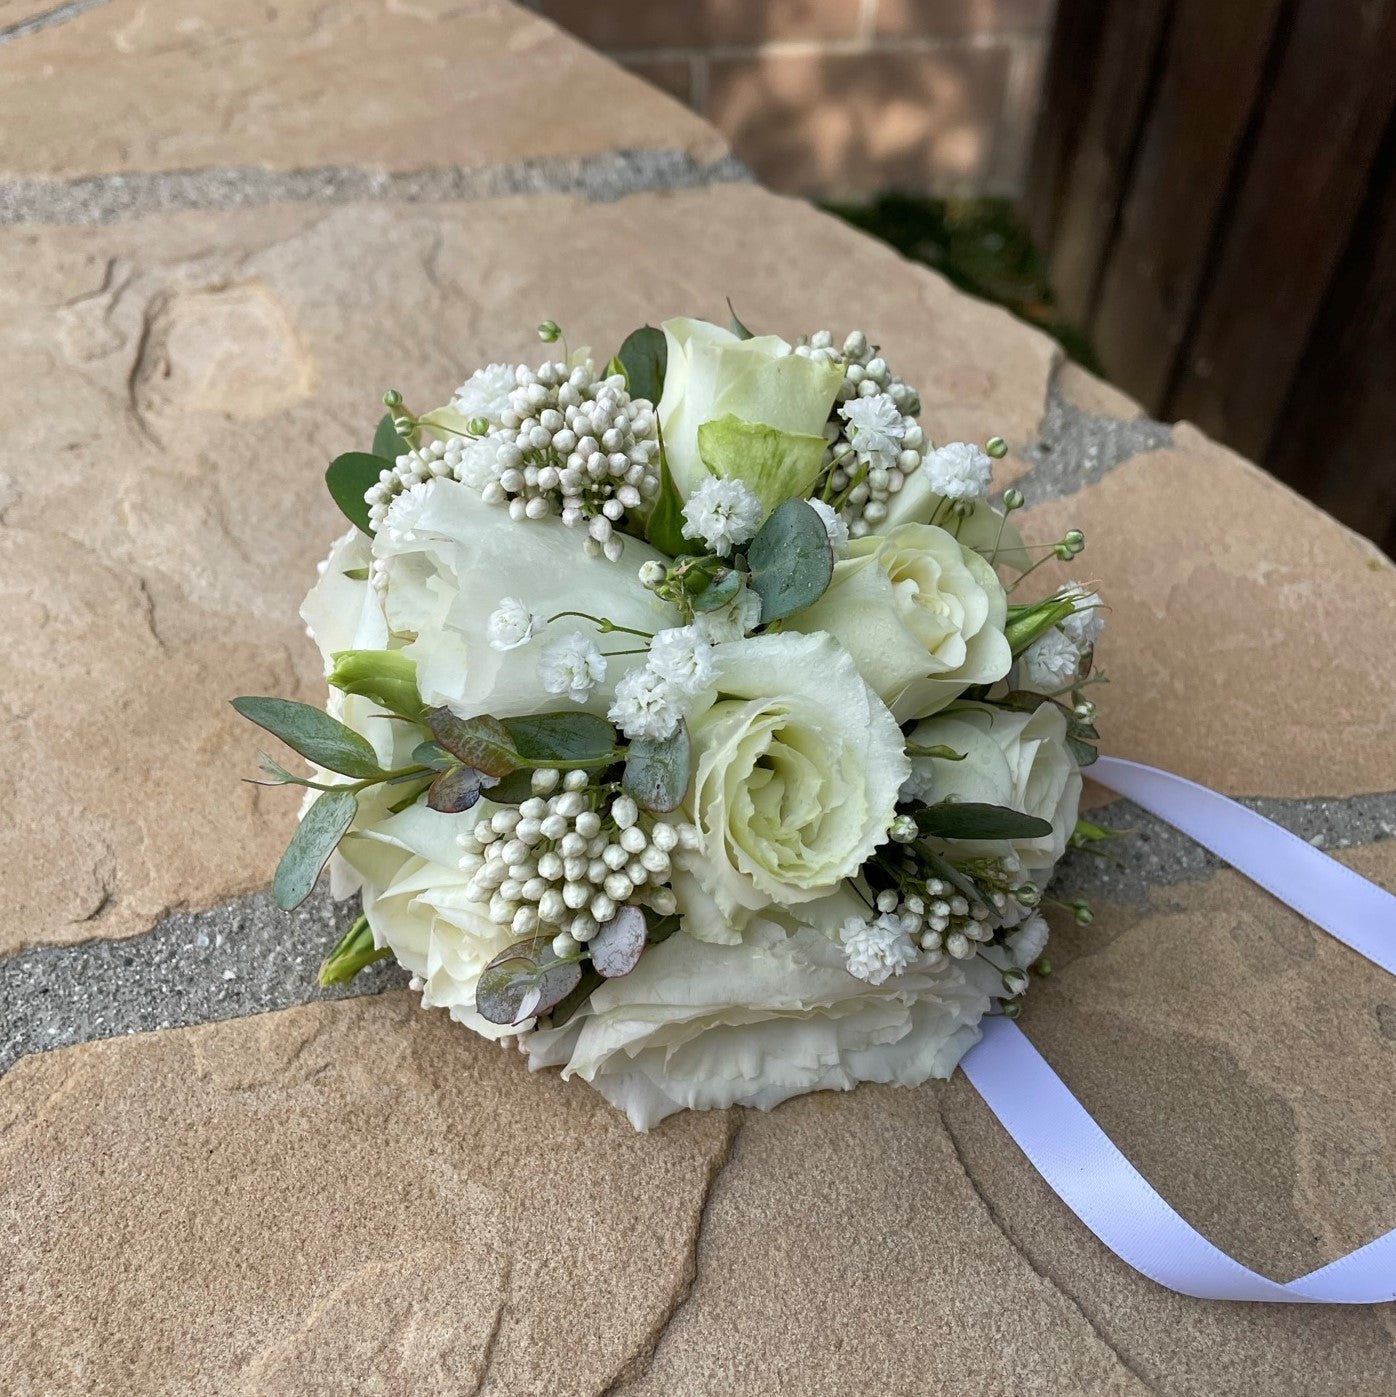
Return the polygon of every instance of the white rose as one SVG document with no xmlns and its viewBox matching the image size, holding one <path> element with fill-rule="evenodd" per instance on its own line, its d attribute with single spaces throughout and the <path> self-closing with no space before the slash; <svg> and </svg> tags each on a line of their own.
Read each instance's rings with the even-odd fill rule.
<svg viewBox="0 0 1396 1397">
<path fill-rule="evenodd" d="M 955 841 L 956 852 L 1017 856 L 1026 873 L 1048 870 L 1061 858 L 1076 821 L 1083 779 L 1066 745 L 1067 721 L 1061 707 L 1046 701 L 1033 712 L 1012 712 L 981 705 L 967 705 L 964 709 L 920 723 L 910 735 L 910 743 L 927 746 L 944 745 L 963 755 L 963 760 L 913 757 L 908 792 L 930 804 L 949 798 L 1004 806 L 1051 822 L 1052 833 L 1035 839 L 1008 841 Z"/>
<path fill-rule="evenodd" d="M 793 354 L 792 346 L 778 336 L 768 335 L 742 340 L 730 331 L 701 320 L 680 317 L 663 323 L 668 353 L 663 392 L 657 408 L 669 467 L 680 495 L 685 499 L 710 474 L 698 455 L 698 428 L 729 413 L 744 421 L 766 425 L 783 431 L 821 436 L 843 376 L 841 365 Z"/>
<path fill-rule="evenodd" d="M 681 933 L 647 949 L 634 972 L 599 986 L 587 1007 L 560 1029 L 531 1033 L 525 1041 L 532 1067 L 557 1066 L 588 1081 L 642 1131 L 680 1109 L 722 1109 L 736 1104 L 769 1109 L 790 1097 L 817 1090 L 847 1090 L 864 1081 L 916 1085 L 932 1077 L 947 1077 L 979 1035 L 977 1025 L 1000 986 L 998 972 L 978 959 L 929 971 L 914 964 L 877 987 L 848 973 L 841 948 L 823 932 L 758 916 L 749 923 L 740 945 L 713 945 Z"/>
<path fill-rule="evenodd" d="M 510 716 L 558 708 L 560 699 L 540 682 L 539 662 L 545 645 L 575 633 L 589 640 L 602 639 L 592 623 L 572 616 L 545 626 L 532 642 L 503 651 L 491 645 L 491 618 L 506 600 L 545 621 L 563 611 L 583 611 L 647 633 L 678 625 L 679 614 L 638 581 L 637 565 L 662 556 L 638 539 L 628 539 L 623 563 L 586 556 L 581 533 L 554 517 L 516 522 L 461 483 L 443 477 L 398 497 L 374 541 L 373 552 L 384 562 L 387 586 L 383 604 L 393 633 L 411 638 L 402 649 L 417 662 L 418 687 L 427 706 L 448 705 L 464 717 L 482 713 Z M 604 716 L 620 679 L 645 658 L 641 655 L 608 659 L 604 679 L 590 691 L 585 707 Z M 631 645 L 602 646 L 622 651 Z"/>
<path fill-rule="evenodd" d="M 826 631 L 840 641 L 899 722 L 925 716 L 945 706 L 970 685 L 992 683 L 1007 674 L 1013 657 L 1003 632 L 1007 606 L 1005 591 L 989 563 L 942 528 L 921 524 L 901 524 L 884 535 L 871 535 L 849 542 L 845 558 L 835 563 L 831 585 L 816 603 L 788 620 L 788 626 L 805 632 Z"/>
<path fill-rule="evenodd" d="M 934 519 L 957 537 L 962 544 L 993 560 L 994 564 L 1021 572 L 1031 565 L 1031 560 L 1020 533 L 1009 517 L 983 499 L 975 500 L 968 514 L 960 515 L 953 512 L 945 497 L 935 492 L 930 475 L 923 467 L 910 472 L 901 490 L 887 500 L 888 515 L 879 527 L 883 534 L 904 523 L 929 523 Z"/>
<path fill-rule="evenodd" d="M 475 986 L 485 966 L 516 939 L 510 927 L 491 922 L 482 904 L 469 902 L 465 894 L 471 876 L 460 871 L 456 837 L 462 828 L 460 817 L 439 813 L 419 804 L 347 835 L 338 853 L 361 879 L 364 912 L 378 946 L 388 946 L 400 964 L 421 978 L 423 1007 L 446 1007 L 451 1017 L 490 1039 L 517 1032 L 517 1028 L 492 1024 L 475 1012 Z M 487 818 L 495 808 L 482 801 L 471 813 L 471 819 Z"/>
<path fill-rule="evenodd" d="M 717 907 L 718 919 L 704 918 L 709 934 L 734 936 L 752 914 L 773 904 L 783 907 L 824 897 L 861 866 L 886 835 L 900 787 L 909 770 L 901 732 L 891 714 L 863 680 L 847 653 L 828 635 L 775 634 L 717 645 L 712 652 L 716 701 L 689 711 L 694 774 L 688 802 L 699 833 L 699 848 L 685 853 L 680 863 Z"/>
</svg>

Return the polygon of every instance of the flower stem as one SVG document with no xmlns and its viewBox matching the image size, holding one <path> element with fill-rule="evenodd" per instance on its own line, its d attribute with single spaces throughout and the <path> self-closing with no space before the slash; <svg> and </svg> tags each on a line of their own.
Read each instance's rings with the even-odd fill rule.
<svg viewBox="0 0 1396 1397">
<path fill-rule="evenodd" d="M 567 610 L 551 616 L 548 621 L 549 624 L 565 617 L 575 617 L 587 620 L 596 625 L 601 634 L 620 633 L 632 635 L 648 640 L 653 640 L 653 633 L 628 627 L 615 623 L 604 617 L 597 617 L 583 611 Z"/>
</svg>

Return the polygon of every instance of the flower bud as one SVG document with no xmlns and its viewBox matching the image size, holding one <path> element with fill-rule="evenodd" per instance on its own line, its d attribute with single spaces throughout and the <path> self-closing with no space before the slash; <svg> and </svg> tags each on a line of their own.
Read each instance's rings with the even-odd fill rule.
<svg viewBox="0 0 1396 1397">
<path fill-rule="evenodd" d="M 995 459 L 1002 459 L 1007 453 L 1007 444 L 1002 437 L 994 436 L 987 441 L 985 448 L 986 454 Z"/>
<path fill-rule="evenodd" d="M 905 813 L 896 815 L 889 828 L 889 837 L 896 842 L 906 844 L 912 843 L 917 837 L 919 832 L 915 819 Z"/>
<path fill-rule="evenodd" d="M 384 392 L 382 399 L 384 405 L 390 409 L 395 409 L 401 407 L 403 400 L 401 393 L 398 390 L 390 388 Z"/>
<path fill-rule="evenodd" d="M 545 343 L 554 343 L 561 337 L 561 330 L 554 320 L 549 319 L 541 323 L 538 327 L 538 338 Z"/>
<path fill-rule="evenodd" d="M 366 697 L 394 714 L 419 721 L 425 708 L 417 685 L 415 661 L 401 652 L 382 650 L 347 650 L 332 655 L 333 667 L 328 677 L 328 683 L 346 693 Z"/>
<path fill-rule="evenodd" d="M 467 430 L 471 436 L 480 437 L 487 435 L 489 428 L 488 420 L 481 416 L 476 416 L 469 419 L 467 423 Z"/>
<path fill-rule="evenodd" d="M 1025 507 L 1025 498 L 1021 490 L 1015 487 L 1010 487 L 1004 494 L 1003 498 L 1005 509 L 1010 512 Z"/>
<path fill-rule="evenodd" d="M 666 580 L 667 570 L 664 564 L 656 559 L 649 559 L 640 568 L 638 574 L 641 585 L 650 590 L 656 590 Z"/>
</svg>

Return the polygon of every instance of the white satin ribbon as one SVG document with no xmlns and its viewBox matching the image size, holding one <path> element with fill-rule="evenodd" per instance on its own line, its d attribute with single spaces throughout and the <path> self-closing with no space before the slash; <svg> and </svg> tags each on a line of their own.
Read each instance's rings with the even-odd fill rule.
<svg viewBox="0 0 1396 1397">
<path fill-rule="evenodd" d="M 1013 1022 L 999 1017 L 985 1021 L 983 1039 L 961 1062 L 967 1076 L 1031 1163 L 1085 1225 L 1120 1258 L 1161 1285 L 1197 1298 L 1294 1303 L 1375 1303 L 1396 1300 L 1396 1229 L 1294 1282 L 1279 1283 L 1248 1269 L 1204 1238 L 1149 1185 L 1102 1130 Z M 1301 839 L 1228 798 L 1176 775 L 1134 762 L 1102 756 L 1090 770 L 1091 777 L 1189 835 L 1291 907 L 1387 971 L 1396 975 L 1396 898 Z"/>
</svg>

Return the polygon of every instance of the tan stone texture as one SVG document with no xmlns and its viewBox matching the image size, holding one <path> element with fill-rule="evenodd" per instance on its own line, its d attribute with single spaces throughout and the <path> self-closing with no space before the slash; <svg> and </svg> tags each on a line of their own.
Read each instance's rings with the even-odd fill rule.
<svg viewBox="0 0 1396 1397">
<path fill-rule="evenodd" d="M 269 7 L 252 0 L 112 1 L 31 35 L 6 50 L 0 94 L 0 172 L 42 178 L 224 166 L 261 166 L 281 170 L 329 165 L 411 172 L 436 166 L 481 167 L 526 159 L 579 156 L 621 148 L 678 148 L 705 162 L 725 153 L 723 139 L 697 116 L 568 38 L 541 17 L 497 0 L 342 0 L 319 6 L 300 0 Z"/>
<path fill-rule="evenodd" d="M 1032 537 L 1051 540 L 1071 526 L 1085 531 L 1087 550 L 1068 565 L 1049 564 L 1037 573 L 1043 594 L 1066 577 L 1098 581 L 1110 608 L 1099 659 L 1111 682 L 1094 688 L 1105 751 L 1161 766 L 1232 793 L 1279 796 L 1341 795 L 1396 789 L 1396 567 L 1370 543 L 1325 516 L 1269 476 L 1186 425 L 1178 426 L 1173 449 L 1140 454 L 1083 493 L 1026 510 L 1021 528 Z"/>
<path fill-rule="evenodd" d="M 809 268 L 839 266 L 865 286 L 859 314 L 925 395 L 930 430 L 944 438 L 1001 432 L 1020 446 L 1033 437 L 1053 356 L 1049 341 L 802 204 L 736 185 L 594 205 L 559 196 L 434 206 L 293 207 L 172 216 L 104 227 L 0 229 L 0 409 L 9 425 L 0 452 L 2 627 L 16 661 L 0 672 L 0 708 L 14 737 L 0 783 L 16 818 L 0 826 L 0 854 L 29 873 L 0 890 L 0 948 L 145 931 L 167 907 L 208 904 L 264 884 L 293 825 L 295 800 L 241 781 L 254 773 L 258 738 L 226 705 L 239 692 L 317 696 L 318 660 L 295 615 L 341 519 L 322 487 L 323 462 L 369 441 L 383 387 L 398 386 L 419 409 L 444 399 L 475 365 L 539 352 L 530 327 L 549 315 L 607 354 L 634 325 L 695 308 L 721 319 L 729 295 L 749 322 L 794 334 L 826 324 L 847 329 L 844 295 L 833 278 L 812 285 Z M 598 298 L 586 280 L 530 277 L 564 244 L 615 260 L 629 272 Z M 51 791 L 40 807 L 23 793 Z"/>
</svg>

